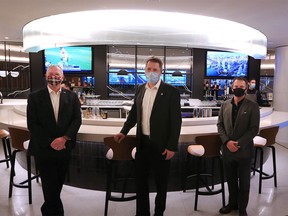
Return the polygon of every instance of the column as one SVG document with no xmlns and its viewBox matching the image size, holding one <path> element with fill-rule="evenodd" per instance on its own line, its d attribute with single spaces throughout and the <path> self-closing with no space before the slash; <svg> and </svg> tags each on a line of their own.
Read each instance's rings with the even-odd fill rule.
<svg viewBox="0 0 288 216">
<path fill-rule="evenodd" d="M 275 111 L 279 111 L 288 112 L 288 102 L 287 98 L 288 88 L 287 86 L 288 82 L 288 46 L 284 46 L 286 47 L 280 47 L 276 49 L 275 58 L 275 70 L 274 75 L 273 96 L 273 106 Z M 281 128 L 277 136 L 277 142 L 288 147 L 288 127 L 283 127 L 285 128 Z"/>
</svg>

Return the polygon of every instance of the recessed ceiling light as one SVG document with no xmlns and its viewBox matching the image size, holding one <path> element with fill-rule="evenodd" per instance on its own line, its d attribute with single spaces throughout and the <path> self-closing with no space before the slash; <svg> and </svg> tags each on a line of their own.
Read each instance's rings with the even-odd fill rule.
<svg viewBox="0 0 288 216">
<path fill-rule="evenodd" d="M 8 40 L 10 38 L 6 36 L 6 37 L 3 38 L 6 40 Z"/>
</svg>

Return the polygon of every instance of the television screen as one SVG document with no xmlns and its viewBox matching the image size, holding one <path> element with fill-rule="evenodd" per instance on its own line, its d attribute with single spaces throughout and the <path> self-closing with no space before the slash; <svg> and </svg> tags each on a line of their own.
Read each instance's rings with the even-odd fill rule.
<svg viewBox="0 0 288 216">
<path fill-rule="evenodd" d="M 92 48 L 90 47 L 59 47 L 57 48 L 52 48 L 46 49 L 44 50 L 45 66 L 46 70 L 49 65 L 58 65 L 62 67 L 64 73 L 92 73 Z"/>
<path fill-rule="evenodd" d="M 227 52 L 213 51 L 207 51 L 206 68 L 206 77 L 240 77 L 238 76 L 246 77 L 248 72 L 248 56 L 244 54 L 238 53 Z"/>
<path fill-rule="evenodd" d="M 146 78 L 145 74 L 137 74 L 137 84 L 142 84 L 147 82 L 147 78 Z"/>
<path fill-rule="evenodd" d="M 121 70 L 124 70 L 128 72 L 129 73 L 135 73 L 135 69 L 128 68 L 130 69 L 124 68 L 109 68 L 109 72 L 117 73 L 118 72 Z"/>
<path fill-rule="evenodd" d="M 131 73 L 128 73 L 128 75 L 117 75 L 117 73 L 109 73 L 109 85 L 135 85 L 135 75 Z"/>
<path fill-rule="evenodd" d="M 86 84 L 87 82 L 88 86 L 95 86 L 95 78 L 91 76 L 83 76 L 82 79 L 82 84 L 83 86 L 85 82 Z"/>
<path fill-rule="evenodd" d="M 174 86 L 182 86 L 186 85 L 186 74 L 182 74 L 182 76 L 172 76 L 172 74 L 166 74 L 165 77 L 165 82 Z"/>
</svg>

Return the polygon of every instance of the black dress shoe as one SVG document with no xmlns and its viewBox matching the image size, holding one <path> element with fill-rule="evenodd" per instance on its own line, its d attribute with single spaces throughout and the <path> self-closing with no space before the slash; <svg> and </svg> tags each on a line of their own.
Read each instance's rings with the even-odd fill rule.
<svg viewBox="0 0 288 216">
<path fill-rule="evenodd" d="M 237 210 L 239 208 L 237 206 L 233 206 L 228 204 L 229 205 L 227 205 L 223 207 L 219 210 L 219 213 L 224 214 L 228 214 L 229 213 L 233 210 Z"/>
</svg>

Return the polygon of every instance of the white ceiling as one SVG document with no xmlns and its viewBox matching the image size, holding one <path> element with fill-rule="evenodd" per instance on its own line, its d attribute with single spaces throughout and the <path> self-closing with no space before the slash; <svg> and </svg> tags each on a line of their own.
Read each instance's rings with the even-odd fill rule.
<svg viewBox="0 0 288 216">
<path fill-rule="evenodd" d="M 135 9 L 156 10 L 174 12 L 181 12 L 215 17 L 229 20 L 245 24 L 258 30 L 265 34 L 268 40 L 268 49 L 273 49 L 282 46 L 288 45 L 288 28 L 285 26 L 288 21 L 288 0 L 175 0 L 99 0 L 49 0 L 0 0 L 1 5 L 0 10 L 0 41 L 22 41 L 22 29 L 25 24 L 32 20 L 51 15 L 63 13 L 87 10 L 108 9 Z M 63 26 L 64 24 L 70 20 L 63 20 Z M 154 21 L 157 22 L 157 16 Z"/>
</svg>

